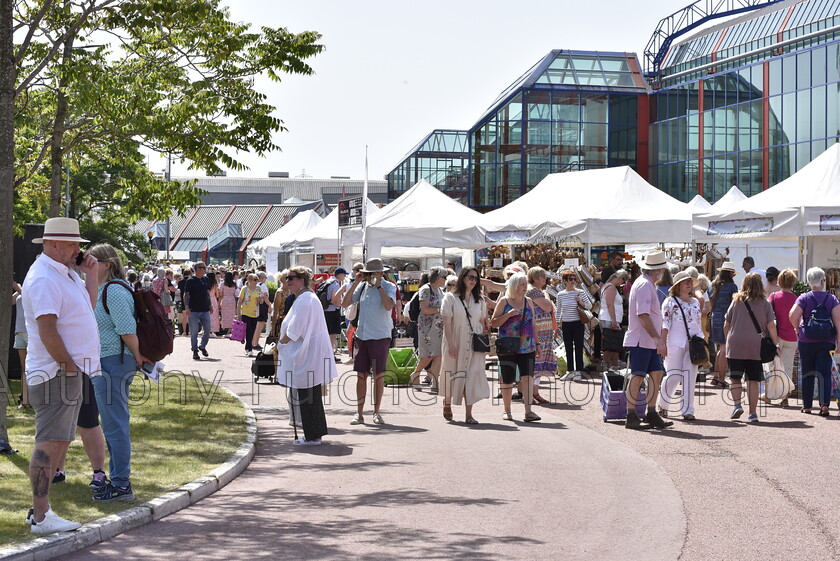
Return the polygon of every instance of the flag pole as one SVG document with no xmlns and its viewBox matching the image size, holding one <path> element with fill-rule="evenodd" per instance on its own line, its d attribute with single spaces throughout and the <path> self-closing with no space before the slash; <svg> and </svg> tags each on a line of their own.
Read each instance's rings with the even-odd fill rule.
<svg viewBox="0 0 840 561">
<path fill-rule="evenodd" d="M 367 207 L 366 203 L 368 198 L 368 147 L 366 144 L 365 149 L 365 172 L 362 196 L 362 242 L 363 246 L 362 251 L 362 261 L 367 262 L 367 238 L 366 234 L 367 220 Z"/>
</svg>

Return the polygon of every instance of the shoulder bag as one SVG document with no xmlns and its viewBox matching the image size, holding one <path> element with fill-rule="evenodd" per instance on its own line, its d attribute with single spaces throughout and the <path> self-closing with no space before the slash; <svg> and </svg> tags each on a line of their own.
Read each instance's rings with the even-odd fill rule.
<svg viewBox="0 0 840 561">
<path fill-rule="evenodd" d="M 688 341 L 689 357 L 693 365 L 703 365 L 709 362 L 709 353 L 708 344 L 703 338 L 696 335 L 690 335 L 687 319 L 678 297 L 673 297 L 679 308 L 683 319 Z"/>
<path fill-rule="evenodd" d="M 458 298 L 464 307 L 471 333 L 471 347 L 474 352 L 486 353 L 490 352 L 490 342 L 488 334 L 480 333 L 475 333 L 472 325 L 471 316 L 464 301 Z M 497 347 L 498 345 L 498 339 L 497 341 Z"/>
<path fill-rule="evenodd" d="M 765 335 L 747 301 L 745 299 L 744 303 L 749 313 L 753 323 L 759 335 L 761 335 L 760 350 L 760 359 L 762 363 L 768 363 L 773 361 L 777 355 L 777 346 L 769 335 Z"/>
<path fill-rule="evenodd" d="M 366 286 L 367 282 L 363 282 L 362 289 L 361 288 L 359 301 L 356 305 L 355 314 L 351 321 L 351 326 L 358 327 L 358 323 L 360 316 L 361 305 L 362 299 Z"/>
<path fill-rule="evenodd" d="M 521 345 L 521 336 L 517 336 L 515 337 L 500 337 L 496 339 L 496 351 L 497 355 L 504 354 L 516 354 Z M 520 324 L 519 322 L 520 330 L 524 320 L 525 312 L 525 308 L 523 308 L 520 318 Z M 527 307 L 527 299 L 523 304 Z"/>
</svg>

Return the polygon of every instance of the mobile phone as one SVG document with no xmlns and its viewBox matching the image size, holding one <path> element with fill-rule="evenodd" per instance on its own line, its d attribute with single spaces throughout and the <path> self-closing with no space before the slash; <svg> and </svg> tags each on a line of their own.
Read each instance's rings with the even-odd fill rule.
<svg viewBox="0 0 840 561">
<path fill-rule="evenodd" d="M 155 365 L 152 363 L 147 362 L 142 364 L 141 369 L 143 372 L 149 375 L 153 374 Z"/>
<path fill-rule="evenodd" d="M 83 264 L 86 254 L 85 252 L 80 252 L 77 257 L 76 260 L 76 264 L 77 266 L 81 266 Z"/>
</svg>

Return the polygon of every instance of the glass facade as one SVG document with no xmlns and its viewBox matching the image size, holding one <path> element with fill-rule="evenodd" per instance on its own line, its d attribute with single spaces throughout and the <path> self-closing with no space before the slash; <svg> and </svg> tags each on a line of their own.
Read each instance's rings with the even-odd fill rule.
<svg viewBox="0 0 840 561">
<path fill-rule="evenodd" d="M 650 134 L 650 183 L 686 202 L 699 193 L 712 203 L 735 184 L 748 196 L 773 186 L 797 171 L 835 142 L 840 134 L 840 42 L 833 32 L 783 49 L 751 57 L 747 63 L 680 84 L 661 89 L 653 94 Z"/>
<path fill-rule="evenodd" d="M 637 140 L 639 99 L 647 96 L 635 54 L 553 51 L 504 92 L 470 131 L 470 207 L 487 210 L 505 205 L 528 191 L 550 173 L 624 165 L 637 166 Z"/>
<path fill-rule="evenodd" d="M 434 131 L 413 148 L 402 162 L 387 175 L 389 201 L 394 200 L 423 178 L 428 182 L 454 199 L 467 203 L 468 183 L 467 175 L 468 165 L 468 140 L 466 131 L 438 129 Z"/>
</svg>

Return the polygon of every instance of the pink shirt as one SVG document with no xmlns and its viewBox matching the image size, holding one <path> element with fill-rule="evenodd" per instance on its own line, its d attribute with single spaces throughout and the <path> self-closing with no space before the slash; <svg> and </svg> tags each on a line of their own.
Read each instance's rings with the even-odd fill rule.
<svg viewBox="0 0 840 561">
<path fill-rule="evenodd" d="M 778 291 L 771 294 L 769 299 L 776 317 L 778 335 L 782 339 L 789 342 L 797 342 L 797 335 L 795 330 L 789 319 L 789 315 L 790 311 L 797 300 L 797 295 L 791 292 Z"/>
<path fill-rule="evenodd" d="M 630 292 L 628 312 L 628 328 L 624 340 L 624 347 L 633 347 L 638 346 L 648 349 L 656 349 L 656 342 L 647 332 L 639 318 L 639 314 L 648 314 L 657 333 L 661 333 L 662 317 L 656 287 L 648 275 L 644 274 L 634 282 Z"/>
</svg>

